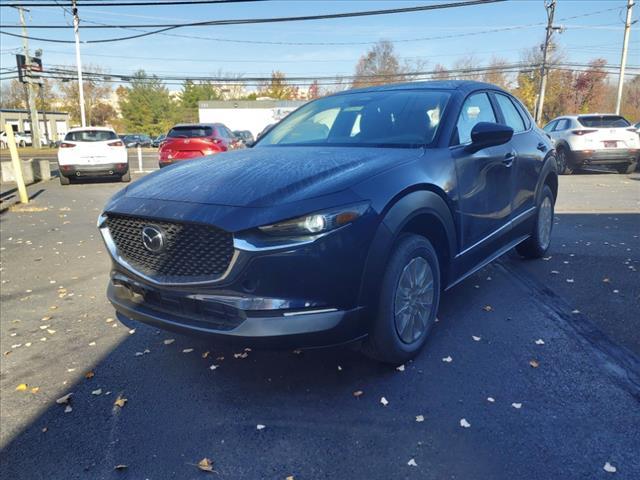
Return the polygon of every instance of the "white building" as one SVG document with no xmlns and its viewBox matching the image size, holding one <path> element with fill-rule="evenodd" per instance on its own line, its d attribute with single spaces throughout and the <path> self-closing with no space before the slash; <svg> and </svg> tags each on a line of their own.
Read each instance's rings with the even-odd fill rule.
<svg viewBox="0 0 640 480">
<path fill-rule="evenodd" d="M 274 100 L 238 101 L 199 101 L 199 121 L 203 123 L 222 123 L 232 130 L 249 130 L 256 137 L 267 126 L 279 121 L 292 111 L 305 104 L 305 101 Z"/>
</svg>

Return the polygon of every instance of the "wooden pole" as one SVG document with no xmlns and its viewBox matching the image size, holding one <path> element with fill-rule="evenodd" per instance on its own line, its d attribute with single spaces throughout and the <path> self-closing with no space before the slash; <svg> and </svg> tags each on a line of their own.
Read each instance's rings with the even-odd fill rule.
<svg viewBox="0 0 640 480">
<path fill-rule="evenodd" d="M 10 151 L 13 168 L 14 177 L 17 184 L 20 200 L 24 204 L 29 204 L 29 199 L 24 181 L 24 178 L 22 172 L 22 166 L 17 149 L 12 125 L 5 123 L 5 131 L 7 135 L 7 143 Z"/>
</svg>

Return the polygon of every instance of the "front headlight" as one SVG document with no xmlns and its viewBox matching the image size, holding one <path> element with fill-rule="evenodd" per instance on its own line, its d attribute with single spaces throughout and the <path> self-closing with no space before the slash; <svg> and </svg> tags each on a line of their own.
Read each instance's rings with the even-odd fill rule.
<svg viewBox="0 0 640 480">
<path fill-rule="evenodd" d="M 259 230 L 270 235 L 277 236 L 312 236 L 328 232 L 348 224 L 352 222 L 364 214 L 368 208 L 368 203 L 362 203 L 345 207 L 341 207 L 296 218 L 270 225 L 259 227 Z"/>
</svg>

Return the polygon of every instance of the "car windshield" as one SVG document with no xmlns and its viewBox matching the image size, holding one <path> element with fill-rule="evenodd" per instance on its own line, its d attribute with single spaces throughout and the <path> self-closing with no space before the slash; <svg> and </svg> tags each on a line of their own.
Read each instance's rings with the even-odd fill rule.
<svg viewBox="0 0 640 480">
<path fill-rule="evenodd" d="M 623 117 L 615 115 L 592 115 L 590 116 L 582 116 L 578 117 L 579 123 L 585 127 L 596 128 L 620 128 L 629 127 L 630 123 Z"/>
<path fill-rule="evenodd" d="M 450 96 L 448 92 L 428 90 L 390 90 L 392 91 L 365 92 L 337 95 L 314 101 L 300 108 L 281 121 L 260 139 L 258 146 L 274 146 L 319 145 L 393 147 L 413 147 L 431 144 L 434 140 L 444 111 Z"/>
<path fill-rule="evenodd" d="M 103 130 L 81 130 L 67 133 L 65 139 L 66 141 L 85 142 L 97 142 L 102 141 L 117 140 L 118 138 L 115 132 L 111 131 Z"/>
<path fill-rule="evenodd" d="M 214 133 L 212 127 L 208 126 L 200 126 L 197 125 L 193 126 L 180 126 L 172 128 L 166 137 L 173 138 L 190 138 L 205 137 L 210 136 Z"/>
</svg>

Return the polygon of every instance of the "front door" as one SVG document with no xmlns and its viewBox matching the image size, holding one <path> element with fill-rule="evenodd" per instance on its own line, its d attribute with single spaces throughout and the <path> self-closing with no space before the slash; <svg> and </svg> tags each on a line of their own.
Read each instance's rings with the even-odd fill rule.
<svg viewBox="0 0 640 480">
<path fill-rule="evenodd" d="M 467 98 L 464 103 L 458 119 L 451 152 L 456 166 L 458 181 L 459 212 L 461 224 L 461 236 L 458 256 L 468 256 L 470 260 L 463 262 L 466 266 L 471 267 L 495 251 L 505 240 L 509 232 L 509 224 L 512 206 L 514 180 L 513 165 L 516 156 L 510 141 L 503 145 L 485 148 L 471 154 L 464 148 L 471 143 L 471 130 L 478 122 L 488 122 L 497 123 L 497 117 L 487 93 L 476 93 Z"/>
</svg>

